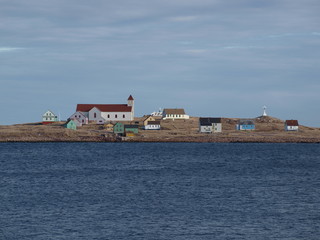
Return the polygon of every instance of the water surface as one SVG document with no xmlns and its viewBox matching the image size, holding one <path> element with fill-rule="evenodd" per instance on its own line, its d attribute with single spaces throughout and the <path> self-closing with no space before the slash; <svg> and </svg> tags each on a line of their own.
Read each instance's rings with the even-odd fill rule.
<svg viewBox="0 0 320 240">
<path fill-rule="evenodd" d="M 0 239 L 173 239 L 177 240 L 196 239 L 320 239 L 320 144 L 258 144 L 204 143 L 0 143 Z"/>
</svg>

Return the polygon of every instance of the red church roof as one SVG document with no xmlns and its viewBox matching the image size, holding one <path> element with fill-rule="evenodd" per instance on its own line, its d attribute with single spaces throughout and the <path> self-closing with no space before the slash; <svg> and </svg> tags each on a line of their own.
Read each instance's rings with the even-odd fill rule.
<svg viewBox="0 0 320 240">
<path fill-rule="evenodd" d="M 96 107 L 97 108 L 102 112 L 131 112 L 132 108 L 133 107 L 126 105 L 128 104 L 77 104 L 77 108 L 76 111 L 85 112 L 89 112 L 92 108 Z"/>
</svg>

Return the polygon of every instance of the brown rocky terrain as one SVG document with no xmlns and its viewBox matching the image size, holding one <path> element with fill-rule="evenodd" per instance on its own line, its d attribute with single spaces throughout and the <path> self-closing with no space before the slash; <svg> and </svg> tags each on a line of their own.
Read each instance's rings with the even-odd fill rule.
<svg viewBox="0 0 320 240">
<path fill-rule="evenodd" d="M 139 130 L 139 134 L 133 137 L 123 138 L 118 138 L 112 133 L 107 131 L 103 125 L 97 125 L 93 124 L 85 125 L 75 130 L 66 129 L 62 126 L 63 122 L 47 125 L 43 125 L 39 123 L 22 124 L 7 126 L 0 126 L 0 142 L 53 142 L 57 141 L 74 142 L 93 142 L 116 141 L 145 142 L 275 142 L 291 142 L 320 143 L 320 129 L 303 126 L 300 126 L 298 132 L 288 132 L 284 131 L 284 121 L 273 117 L 260 117 L 255 119 L 256 126 L 256 130 L 252 131 L 238 131 L 234 129 L 238 119 L 234 118 L 222 118 L 222 125 L 223 131 L 220 133 L 208 134 L 198 133 L 198 124 L 199 118 L 193 117 L 188 120 L 167 120 L 161 121 L 162 130 L 157 131 L 153 130 Z M 142 118 L 136 118 L 135 121 L 141 122 Z"/>
</svg>

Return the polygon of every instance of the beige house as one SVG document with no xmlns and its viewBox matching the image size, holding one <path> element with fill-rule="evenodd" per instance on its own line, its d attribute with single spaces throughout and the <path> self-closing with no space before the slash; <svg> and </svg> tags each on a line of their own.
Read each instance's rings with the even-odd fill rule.
<svg viewBox="0 0 320 240">
<path fill-rule="evenodd" d="M 143 125 L 146 126 L 147 125 L 149 121 L 155 121 L 155 118 L 152 116 L 146 116 L 146 117 L 143 121 Z"/>
<path fill-rule="evenodd" d="M 185 114 L 185 113 L 184 109 L 164 109 L 163 112 L 162 119 L 164 120 L 169 119 L 173 120 L 184 119 L 189 119 L 189 115 Z"/>
</svg>

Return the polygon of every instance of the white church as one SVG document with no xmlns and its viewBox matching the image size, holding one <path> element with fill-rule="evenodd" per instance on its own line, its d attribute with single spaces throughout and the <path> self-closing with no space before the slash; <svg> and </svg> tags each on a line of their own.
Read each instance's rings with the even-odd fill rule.
<svg viewBox="0 0 320 240">
<path fill-rule="evenodd" d="M 76 119 L 83 124 L 87 124 L 90 121 L 96 122 L 98 124 L 103 124 L 107 122 L 114 121 L 134 121 L 134 98 L 130 95 L 127 100 L 127 104 L 77 104 L 76 112 L 70 116 L 70 119 Z"/>
</svg>

